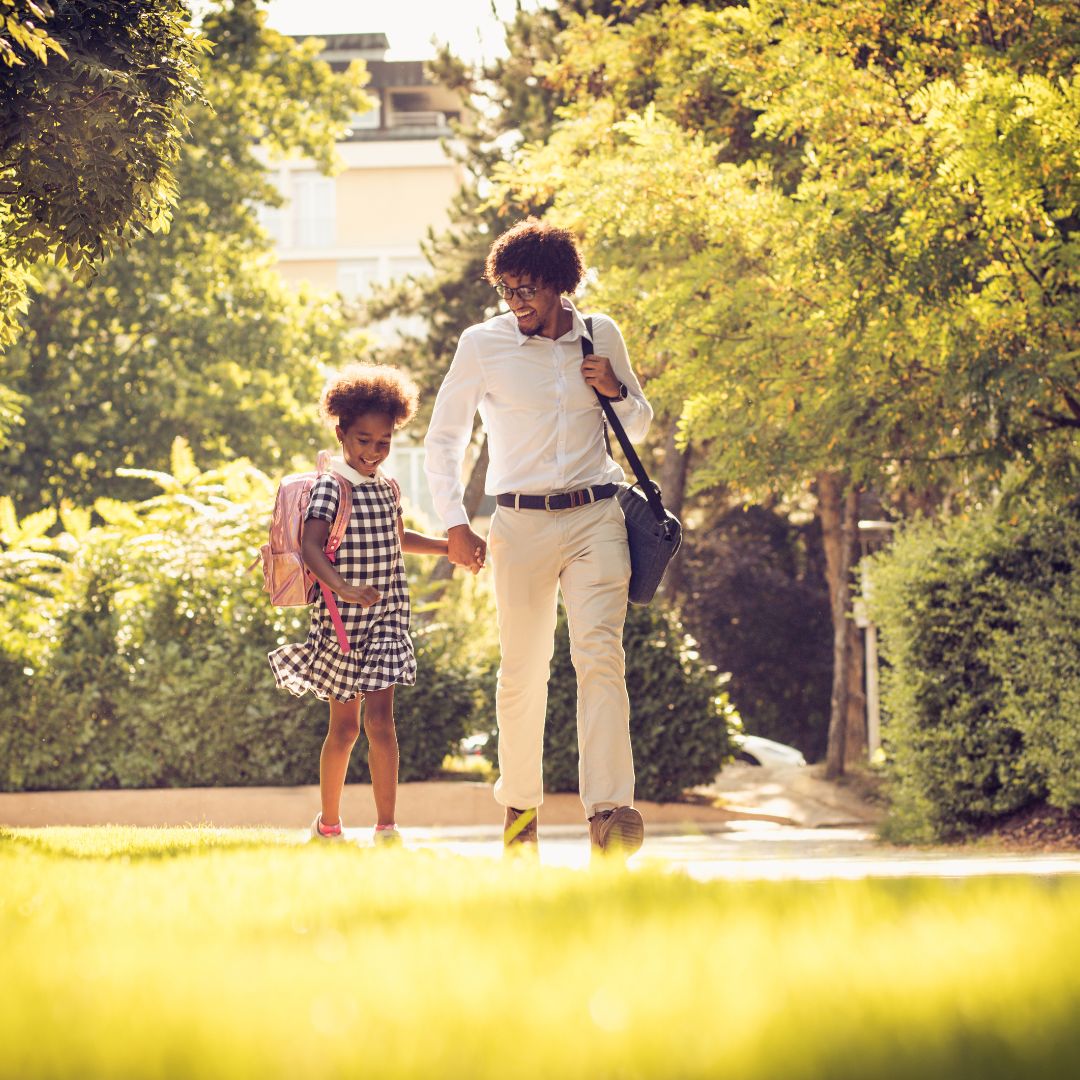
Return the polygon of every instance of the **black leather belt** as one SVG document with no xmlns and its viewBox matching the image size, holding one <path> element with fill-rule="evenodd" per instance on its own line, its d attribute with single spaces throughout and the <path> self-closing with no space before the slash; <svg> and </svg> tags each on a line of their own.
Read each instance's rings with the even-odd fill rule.
<svg viewBox="0 0 1080 1080">
<path fill-rule="evenodd" d="M 613 483 L 593 486 L 582 490 L 546 495 L 538 495 L 507 493 L 497 495 L 496 499 L 497 505 L 516 509 L 545 510 L 557 511 L 582 506 L 613 497 L 617 490 L 617 485 Z"/>
</svg>

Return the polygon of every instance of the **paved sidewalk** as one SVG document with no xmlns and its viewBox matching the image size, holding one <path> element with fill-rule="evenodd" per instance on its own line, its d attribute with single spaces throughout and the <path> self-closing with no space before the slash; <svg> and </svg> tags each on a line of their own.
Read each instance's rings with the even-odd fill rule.
<svg viewBox="0 0 1080 1080">
<path fill-rule="evenodd" d="M 777 787 L 777 777 L 761 771 L 757 799 L 749 776 L 731 778 L 737 809 L 697 803 L 665 804 L 638 802 L 647 826 L 646 842 L 629 866 L 657 865 L 699 880 L 828 880 L 876 877 L 966 877 L 988 875 L 1080 875 L 1080 853 L 998 853 L 981 847 L 921 849 L 895 847 L 878 841 L 865 809 L 850 798 L 842 802 L 815 784 L 810 776 Z M 0 826 L 26 828 L 117 824 L 148 827 L 197 825 L 224 828 L 257 826 L 293 830 L 297 843 L 307 840 L 307 825 L 318 806 L 317 786 L 290 788 L 166 789 L 127 791 L 0 793 Z M 457 781 L 400 785 L 398 815 L 406 848 L 471 858 L 502 858 L 501 815 L 487 783 Z M 574 795 L 550 795 L 541 810 L 541 864 L 582 870 L 590 864 L 591 852 L 580 800 Z M 370 846 L 374 807 L 369 785 L 347 785 L 343 807 L 347 838 L 361 848 Z M 798 820 L 831 823 L 832 827 L 809 827 Z M 755 803 L 770 812 L 756 812 Z"/>
<path fill-rule="evenodd" d="M 94 825 L 260 827 L 290 828 L 308 825 L 319 807 L 319 788 L 314 785 L 294 787 L 205 788 L 0 793 L 0 826 L 41 827 L 52 825 L 90 826 Z M 400 784 L 397 803 L 398 823 L 406 827 L 502 826 L 502 809 L 495 802 L 490 784 L 470 780 Z M 733 820 L 762 817 L 750 810 L 719 808 L 707 803 L 659 803 L 640 801 L 635 805 L 654 824 L 700 827 L 718 826 Z M 576 794 L 551 794 L 545 797 L 540 819 L 543 825 L 584 825 L 584 810 Z M 370 784 L 348 784 L 344 792 L 341 811 L 346 826 L 375 821 L 375 808 Z"/>
<path fill-rule="evenodd" d="M 873 831 L 865 828 L 812 829 L 793 827 L 765 821 L 742 820 L 703 829 L 658 825 L 647 821 L 647 836 L 642 850 L 630 860 L 630 866 L 657 865 L 702 880 L 821 880 L 912 877 L 958 878 L 1007 875 L 1051 876 L 1080 874 L 1080 854 L 1000 854 L 975 849 L 955 848 L 927 850 L 895 847 L 878 842 Z M 502 858 L 501 832 L 490 828 L 454 829 L 403 829 L 405 847 L 479 858 Z M 541 828 L 540 858 L 541 864 L 583 870 L 591 859 L 587 830 L 578 825 Z M 371 843 L 367 830 L 349 830 L 351 839 L 363 847 Z"/>
</svg>

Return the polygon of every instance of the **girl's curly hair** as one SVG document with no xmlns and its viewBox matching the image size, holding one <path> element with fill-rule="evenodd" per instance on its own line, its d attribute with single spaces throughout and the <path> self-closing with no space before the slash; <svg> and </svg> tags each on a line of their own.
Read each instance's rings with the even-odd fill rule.
<svg viewBox="0 0 1080 1080">
<path fill-rule="evenodd" d="M 387 415 L 393 420 L 395 428 L 401 427 L 413 417 L 417 409 L 419 393 L 417 386 L 409 377 L 397 369 L 389 366 L 356 363 L 346 366 L 329 380 L 323 391 L 320 403 L 320 413 L 326 421 L 348 429 L 359 416 L 371 412 Z"/>
<path fill-rule="evenodd" d="M 542 283 L 553 288 L 561 294 L 574 293 L 585 273 L 575 237 L 571 232 L 532 217 L 520 221 L 504 232 L 493 242 L 485 263 L 485 279 L 494 286 L 505 273 L 515 276 L 529 275 L 536 283 Z"/>
</svg>

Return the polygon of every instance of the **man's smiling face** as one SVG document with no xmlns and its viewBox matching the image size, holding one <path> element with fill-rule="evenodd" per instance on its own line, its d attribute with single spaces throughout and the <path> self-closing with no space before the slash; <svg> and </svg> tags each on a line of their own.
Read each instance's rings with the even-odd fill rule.
<svg viewBox="0 0 1080 1080">
<path fill-rule="evenodd" d="M 515 289 L 519 287 L 535 288 L 536 292 L 529 300 L 523 300 L 516 292 L 505 301 L 517 320 L 517 324 L 522 333 L 529 336 L 541 335 L 556 338 L 562 296 L 554 289 L 535 279 L 530 274 L 515 275 L 507 273 L 501 276 L 499 284 Z"/>
</svg>

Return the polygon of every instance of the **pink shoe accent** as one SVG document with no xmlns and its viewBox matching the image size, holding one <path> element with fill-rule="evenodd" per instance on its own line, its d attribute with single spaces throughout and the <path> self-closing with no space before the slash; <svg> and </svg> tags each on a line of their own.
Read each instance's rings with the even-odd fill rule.
<svg viewBox="0 0 1080 1080">
<path fill-rule="evenodd" d="M 326 836 L 333 836 L 340 835 L 342 831 L 342 827 L 340 821 L 334 825 L 324 825 L 320 814 L 317 824 L 317 828 L 320 834 Z"/>
</svg>

